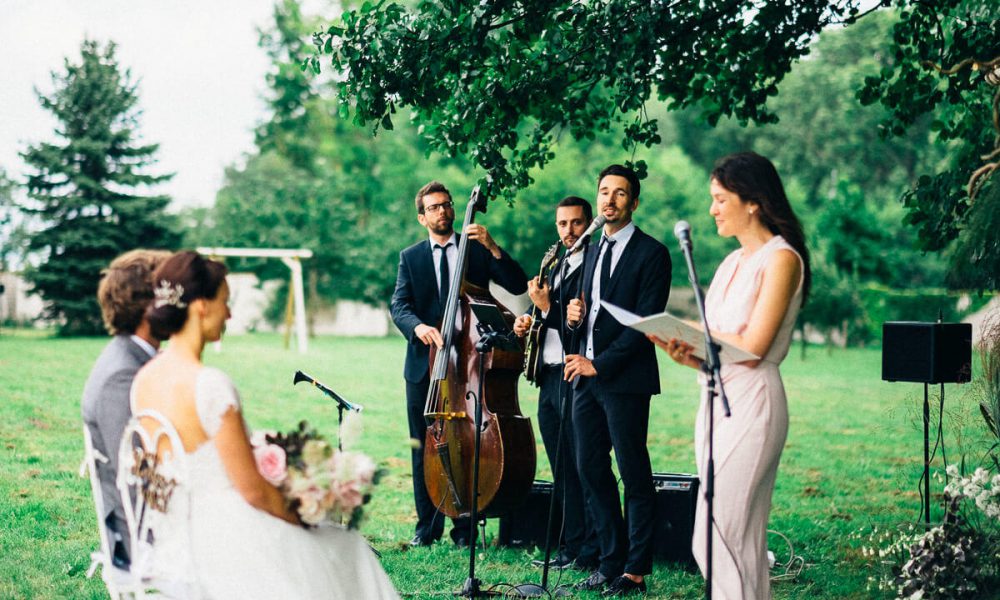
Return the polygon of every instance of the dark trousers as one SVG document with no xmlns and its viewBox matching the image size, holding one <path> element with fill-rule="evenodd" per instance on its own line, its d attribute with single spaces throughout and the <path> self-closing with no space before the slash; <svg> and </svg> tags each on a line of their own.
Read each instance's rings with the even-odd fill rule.
<svg viewBox="0 0 1000 600">
<path fill-rule="evenodd" d="M 645 575 L 651 573 L 655 494 L 647 445 L 650 395 L 641 394 L 619 394 L 604 392 L 593 378 L 581 378 L 574 395 L 573 414 L 578 468 L 583 488 L 587 494 L 590 512 L 601 548 L 600 572 L 607 577 L 614 577 L 626 572 L 637 575 Z M 619 473 L 623 481 L 627 520 L 623 517 L 617 482 L 612 471 L 610 453 L 614 449 Z"/>
<path fill-rule="evenodd" d="M 426 397 L 429 387 L 429 375 L 419 383 L 406 382 L 406 390 L 407 412 L 410 437 L 419 441 L 419 445 L 415 444 L 411 452 L 411 460 L 414 498 L 417 517 L 415 535 L 429 541 L 439 540 L 442 536 L 444 527 L 444 518 L 430 498 L 427 491 L 424 474 L 424 454 L 423 446 L 425 439 L 427 425 L 424 416 Z M 469 539 L 469 518 L 453 519 L 453 528 L 450 533 L 452 540 Z"/>
<path fill-rule="evenodd" d="M 130 567 L 130 563 L 129 534 L 126 519 L 117 516 L 113 511 L 106 517 L 105 522 L 111 554 L 111 561 L 114 566 L 124 570 L 128 571 Z"/>
<path fill-rule="evenodd" d="M 548 458 L 553 470 L 554 485 L 557 501 L 562 505 L 564 518 L 563 539 L 565 554 L 573 558 L 579 558 L 589 562 L 596 562 L 599 551 L 596 535 L 588 521 L 586 503 L 577 469 L 572 411 L 565 412 L 567 418 L 562 427 L 562 447 L 559 456 L 559 465 L 556 471 L 556 456 L 560 422 L 564 413 L 562 406 L 565 393 L 566 401 L 572 403 L 572 391 L 567 383 L 562 382 L 563 368 L 562 364 L 551 366 L 542 366 L 537 377 L 539 387 L 538 424 Z"/>
</svg>

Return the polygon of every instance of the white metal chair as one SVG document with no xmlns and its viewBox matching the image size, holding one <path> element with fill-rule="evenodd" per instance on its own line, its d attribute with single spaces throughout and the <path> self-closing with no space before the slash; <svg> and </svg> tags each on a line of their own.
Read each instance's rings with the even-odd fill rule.
<svg viewBox="0 0 1000 600">
<path fill-rule="evenodd" d="M 189 585 L 182 578 L 163 571 L 153 558 L 157 522 L 163 521 L 176 487 L 188 479 L 186 455 L 179 436 L 170 421 L 159 412 L 147 409 L 139 412 L 131 418 L 124 429 L 119 450 L 117 485 L 122 501 L 128 526 L 132 566 L 130 571 L 135 587 L 131 588 L 135 598 L 186 598 L 194 596 Z M 187 510 L 187 503 L 183 502 L 174 509 Z M 184 546 L 179 552 L 186 554 L 190 549 Z M 186 569 L 178 563 L 179 573 Z"/>
<path fill-rule="evenodd" d="M 91 564 L 86 574 L 87 578 L 91 578 L 100 566 L 101 576 L 112 600 L 121 600 L 136 596 L 133 578 L 129 572 L 114 566 L 112 559 L 112 548 L 105 523 L 106 515 L 100 481 L 97 470 L 97 463 L 107 463 L 109 459 L 94 448 L 89 428 L 84 424 L 83 429 L 85 448 L 85 457 L 80 469 L 80 476 L 89 475 L 90 484 L 95 510 L 100 543 L 99 549 L 91 554 Z"/>
</svg>

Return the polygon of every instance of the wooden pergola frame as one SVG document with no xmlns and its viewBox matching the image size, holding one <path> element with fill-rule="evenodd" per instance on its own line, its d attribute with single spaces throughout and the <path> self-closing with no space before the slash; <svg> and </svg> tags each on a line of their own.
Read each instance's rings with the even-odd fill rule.
<svg viewBox="0 0 1000 600">
<path fill-rule="evenodd" d="M 291 270 L 291 289 L 298 350 L 303 354 L 307 353 L 308 345 L 304 299 L 304 291 L 301 260 L 311 258 L 313 254 L 312 250 L 304 249 L 225 248 L 217 247 L 200 247 L 196 250 L 205 256 L 219 257 L 279 258 Z"/>
</svg>

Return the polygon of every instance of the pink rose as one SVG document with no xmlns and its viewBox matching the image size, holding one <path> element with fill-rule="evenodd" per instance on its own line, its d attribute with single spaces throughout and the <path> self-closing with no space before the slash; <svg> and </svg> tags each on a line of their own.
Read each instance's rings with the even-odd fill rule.
<svg viewBox="0 0 1000 600">
<path fill-rule="evenodd" d="M 350 481 L 348 482 L 342 482 L 338 485 L 337 494 L 339 500 L 343 511 L 348 514 L 352 513 L 355 509 L 363 504 L 363 496 L 361 492 L 357 481 Z"/>
<path fill-rule="evenodd" d="M 288 474 L 286 460 L 286 454 L 283 448 L 274 444 L 266 444 L 253 450 L 257 468 L 261 475 L 271 484 L 277 486 L 281 485 L 286 479 Z"/>
</svg>

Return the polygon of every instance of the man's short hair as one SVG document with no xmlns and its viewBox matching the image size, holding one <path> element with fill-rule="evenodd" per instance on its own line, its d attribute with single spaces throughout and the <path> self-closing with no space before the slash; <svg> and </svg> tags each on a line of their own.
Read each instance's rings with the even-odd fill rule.
<svg viewBox="0 0 1000 600">
<path fill-rule="evenodd" d="M 592 207 L 589 201 L 577 196 L 567 196 L 560 201 L 557 205 L 557 209 L 560 207 L 570 207 L 579 206 L 583 208 L 584 215 L 587 220 L 588 221 L 592 220 L 593 216 Z"/>
<path fill-rule="evenodd" d="M 138 249 L 124 253 L 112 261 L 108 268 L 102 271 L 102 278 L 99 284 L 97 295 L 106 329 L 112 334 L 133 334 L 141 322 L 148 305 L 153 298 L 153 287 L 152 274 L 158 266 L 171 256 L 170 251 Z"/>
<path fill-rule="evenodd" d="M 418 214 L 424 214 L 424 209 L 423 200 L 424 196 L 434 193 L 443 193 L 448 196 L 448 200 L 451 201 L 452 199 L 450 192 L 443 184 L 437 181 L 431 181 L 422 187 L 417 193 L 415 199 L 415 203 Z"/>
<path fill-rule="evenodd" d="M 598 186 L 600 182 L 605 176 L 611 175 L 623 177 L 628 181 L 632 201 L 639 197 L 640 193 L 640 181 L 634 170 L 619 164 L 612 164 L 600 172 L 598 179 Z"/>
</svg>

